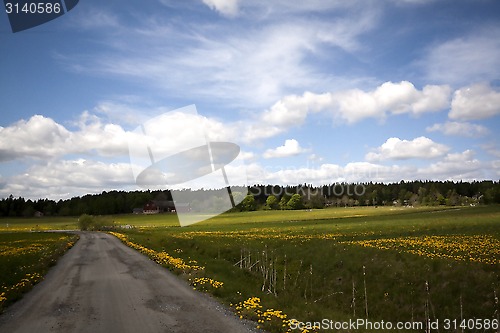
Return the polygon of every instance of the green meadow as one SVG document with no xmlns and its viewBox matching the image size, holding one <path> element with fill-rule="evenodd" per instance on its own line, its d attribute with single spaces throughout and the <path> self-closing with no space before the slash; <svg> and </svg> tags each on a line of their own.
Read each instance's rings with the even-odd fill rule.
<svg viewBox="0 0 500 333">
<path fill-rule="evenodd" d="M 421 207 L 417 208 L 377 207 L 332 208 L 316 210 L 226 213 L 187 227 L 180 227 L 175 214 L 98 216 L 100 220 L 113 227 L 123 241 L 154 259 L 189 281 L 193 288 L 211 294 L 233 309 L 239 316 L 256 321 L 260 327 L 270 332 L 304 332 L 308 330 L 291 329 L 292 318 L 302 322 L 320 322 L 324 319 L 339 321 L 366 319 L 373 322 L 424 322 L 432 321 L 480 319 L 491 323 L 500 319 L 500 206 L 479 206 L 475 207 Z M 24 241 L 22 248 L 41 243 L 36 238 L 47 233 L 11 232 L 24 230 L 77 229 L 78 218 L 44 218 L 35 219 L 0 219 L 2 243 L 14 247 Z M 459 327 L 453 331 L 474 332 L 468 328 L 464 330 Z M 319 332 L 328 331 L 324 329 L 308 329 Z M 359 329 L 351 331 L 371 331 Z"/>
<path fill-rule="evenodd" d="M 472 319 L 498 320 L 500 309 L 498 298 L 500 294 L 500 206 L 495 206 L 451 208 L 337 208 L 309 211 L 265 211 L 224 214 L 199 224 L 180 228 L 172 216 L 114 216 L 115 223 L 133 225 L 138 227 L 120 231 L 130 242 L 205 268 L 200 271 L 184 271 L 171 267 L 175 271 L 190 280 L 194 287 L 211 293 L 233 308 L 241 317 L 256 320 L 262 328 L 272 332 L 296 331 L 289 328 L 291 318 L 304 322 L 319 322 L 324 319 L 343 321 L 367 318 L 372 321 L 396 322 L 400 321 L 419 322 Z M 213 281 L 222 282 L 222 287 L 213 287 Z M 193 279 L 210 282 L 194 284 Z"/>
</svg>

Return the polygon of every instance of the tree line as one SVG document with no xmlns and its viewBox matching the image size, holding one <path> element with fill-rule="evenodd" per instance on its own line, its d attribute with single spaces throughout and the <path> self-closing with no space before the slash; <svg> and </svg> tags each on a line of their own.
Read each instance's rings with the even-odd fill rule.
<svg viewBox="0 0 500 333">
<path fill-rule="evenodd" d="M 439 205 L 447 205 L 451 206 L 500 203 L 500 182 L 494 181 L 455 182 L 449 181 L 402 181 L 398 183 L 338 183 L 321 186 L 313 186 L 309 184 L 301 184 L 293 186 L 267 185 L 256 185 L 231 192 L 235 202 L 239 202 L 233 210 L 240 211 L 266 209 L 306 209 L 330 207 L 395 205 L 400 206 Z M 99 194 L 90 194 L 63 200 L 40 199 L 34 200 L 10 196 L 0 200 L 0 216 L 7 217 L 29 217 L 37 215 L 52 216 L 79 216 L 83 214 L 96 215 L 123 214 L 131 213 L 133 209 L 143 207 L 146 203 L 156 200 L 172 200 L 172 196 L 169 190 L 149 191 L 105 191 Z M 210 197 L 211 191 L 214 193 L 214 203 L 219 200 L 220 190 L 205 190 L 196 190 L 202 191 Z"/>
</svg>

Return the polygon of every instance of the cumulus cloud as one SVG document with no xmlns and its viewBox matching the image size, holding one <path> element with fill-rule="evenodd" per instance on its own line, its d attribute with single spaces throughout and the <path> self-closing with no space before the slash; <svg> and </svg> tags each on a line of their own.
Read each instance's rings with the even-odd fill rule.
<svg viewBox="0 0 500 333">
<path fill-rule="evenodd" d="M 289 139 L 287 140 L 286 140 L 283 146 L 280 146 L 274 149 L 269 149 L 264 152 L 263 157 L 266 158 L 278 158 L 283 157 L 294 156 L 304 152 L 309 151 L 308 150 L 301 147 L 300 146 L 297 140 L 293 139 Z"/>
<path fill-rule="evenodd" d="M 461 153 L 451 153 L 446 155 L 440 160 L 429 165 L 420 167 L 412 166 L 386 165 L 370 162 L 353 162 L 343 165 L 324 163 L 316 167 L 305 166 L 301 167 L 279 168 L 270 166 L 266 167 L 257 162 L 252 162 L 243 167 L 233 168 L 229 166 L 227 171 L 238 173 L 246 172 L 248 176 L 248 185 L 262 183 L 287 185 L 307 182 L 317 186 L 328 184 L 343 182 L 355 183 L 360 182 L 398 182 L 402 180 L 428 179 L 437 180 L 470 180 L 490 178 L 499 174 L 498 169 L 499 161 L 485 163 L 476 159 L 473 151 L 468 150 Z M 105 190 L 137 190 L 129 163 L 109 163 L 85 159 L 55 161 L 32 166 L 24 173 L 0 179 L 3 185 L 0 189 L 0 196 L 4 197 L 12 194 L 34 199 L 47 197 L 55 199 L 83 195 L 89 193 L 99 193 Z"/>
<path fill-rule="evenodd" d="M 372 91 L 365 91 L 358 89 L 319 94 L 305 92 L 302 96 L 292 95 L 287 96 L 278 101 L 268 110 L 263 113 L 263 122 L 284 126 L 289 126 L 303 123 L 309 113 L 323 112 L 329 114 L 335 119 L 340 119 L 349 123 L 354 123 L 367 118 L 375 118 L 382 119 L 388 114 L 394 115 L 407 113 L 414 115 L 418 115 L 429 112 L 437 112 L 449 107 L 449 98 L 451 91 L 450 87 L 446 85 L 439 86 L 433 85 L 428 85 L 419 90 L 411 83 L 406 80 L 398 83 L 388 82 L 384 83 Z"/>
<path fill-rule="evenodd" d="M 415 158 L 426 159 L 436 158 L 445 154 L 449 151 L 449 148 L 445 145 L 437 143 L 426 137 L 421 136 L 410 141 L 408 140 L 404 140 L 394 137 L 390 138 L 383 144 L 372 152 L 368 153 L 365 157 L 367 161 L 378 161 L 391 159 L 394 160 L 402 160 Z"/>
<path fill-rule="evenodd" d="M 286 185 L 304 183 L 312 184 L 318 186 L 329 184 L 345 182 L 351 183 L 370 182 L 398 182 L 402 180 L 407 180 L 411 181 L 416 179 L 427 180 L 439 180 L 470 181 L 494 177 L 500 174 L 497 167 L 500 162 L 484 163 L 475 158 L 475 153 L 469 149 L 461 153 L 449 153 L 443 156 L 441 160 L 420 167 L 409 165 L 386 165 L 370 162 L 353 162 L 343 165 L 324 163 L 315 168 L 306 166 L 296 168 L 276 169 L 271 167 L 267 168 L 257 163 L 249 164 L 247 168 L 248 179 L 250 184 L 262 183 Z"/>
<path fill-rule="evenodd" d="M 65 152 L 67 146 L 72 144 L 72 134 L 63 126 L 57 123 L 53 120 L 40 115 L 36 115 L 27 120 L 21 120 L 7 127 L 0 127 L 0 161 L 6 161 L 28 156 L 38 158 L 48 158 L 57 156 Z"/>
<path fill-rule="evenodd" d="M 475 153 L 471 150 L 467 150 L 461 153 L 451 153 L 446 155 L 444 159 L 423 168 L 419 169 L 417 173 L 421 179 L 435 179 L 459 181 L 462 180 L 467 181 L 471 181 L 485 178 L 485 165 L 475 158 Z"/>
<path fill-rule="evenodd" d="M 467 122 L 456 122 L 448 121 L 444 123 L 438 123 L 428 127 L 425 129 L 429 132 L 441 132 L 446 135 L 458 136 L 471 137 L 480 137 L 485 135 L 489 133 L 489 130 L 484 126 Z"/>
<path fill-rule="evenodd" d="M 238 12 L 238 0 L 202 0 L 204 4 L 220 13 L 221 15 L 231 17 L 237 16 Z"/>
<path fill-rule="evenodd" d="M 247 166 L 247 173 L 250 183 L 257 184 L 257 183 L 278 184 L 284 185 L 301 183 L 305 182 L 313 184 L 327 184 L 344 179 L 343 168 L 338 165 L 326 163 L 321 165 L 317 168 L 302 167 L 283 169 L 277 169 L 270 167 L 265 167 L 257 163 L 254 163 Z"/>
<path fill-rule="evenodd" d="M 52 119 L 39 115 L 32 116 L 28 121 L 22 120 L 4 128 L 0 128 L 0 161 L 5 161 L 26 158 L 56 158 L 68 154 L 96 152 L 101 155 L 106 156 L 124 155 L 127 151 L 126 140 L 126 133 L 121 126 L 113 124 L 102 124 L 99 119 L 84 111 L 79 122 L 79 130 L 71 131 Z"/>
<path fill-rule="evenodd" d="M 5 186 L 0 191 L 0 196 L 7 196 L 11 194 L 21 194 L 26 197 L 35 199 L 40 198 L 51 198 L 55 199 L 64 198 L 91 193 L 99 193 L 104 190 L 123 189 L 135 189 L 135 184 L 129 163 L 107 163 L 93 160 L 83 159 L 75 160 L 61 160 L 53 161 L 43 164 L 36 164 L 30 167 L 26 172 L 6 178 Z"/>
<path fill-rule="evenodd" d="M 158 154 L 163 155 L 173 154 L 191 147 L 202 145 L 207 139 L 213 141 L 238 141 L 247 138 L 239 136 L 241 132 L 248 132 L 255 140 L 257 132 L 249 130 L 252 125 L 245 123 L 224 123 L 214 119 L 179 111 L 166 112 L 148 122 L 148 137 L 137 131 L 129 131 L 116 124 L 103 122 L 101 118 L 86 111 L 82 113 L 78 120 L 73 124 L 77 129 L 69 129 L 50 118 L 40 115 L 34 115 L 28 120 L 21 120 L 6 127 L 0 127 L 0 162 L 29 158 L 42 159 L 55 159 L 71 154 L 80 154 L 95 155 L 105 157 L 121 157 L 129 155 L 129 143 L 148 146 L 156 150 Z"/>
<path fill-rule="evenodd" d="M 483 83 L 477 83 L 455 91 L 451 105 L 451 109 L 448 116 L 452 119 L 465 120 L 482 119 L 500 115 L 500 91 L 497 91 L 487 84 Z"/>
<path fill-rule="evenodd" d="M 333 103 L 332 94 L 328 93 L 322 94 L 316 94 L 309 92 L 305 92 L 302 96 L 290 95 L 286 96 L 274 104 L 270 109 L 265 111 L 262 116 L 263 123 L 273 124 L 285 127 L 302 124 L 306 118 L 309 112 L 314 113 L 324 111 L 331 107 Z"/>
<path fill-rule="evenodd" d="M 346 182 L 350 183 L 363 182 L 398 182 L 402 179 L 408 180 L 412 179 L 417 169 L 410 166 L 400 166 L 396 165 L 390 166 L 386 166 L 374 163 L 362 162 L 354 162 L 343 165 L 345 166 L 329 163 L 324 163 L 315 168 L 306 166 L 302 167 L 281 169 L 266 168 L 257 163 L 247 166 L 247 172 L 250 184 L 262 183 L 286 185 L 304 183 L 312 184 L 318 186 L 329 184 Z"/>
</svg>

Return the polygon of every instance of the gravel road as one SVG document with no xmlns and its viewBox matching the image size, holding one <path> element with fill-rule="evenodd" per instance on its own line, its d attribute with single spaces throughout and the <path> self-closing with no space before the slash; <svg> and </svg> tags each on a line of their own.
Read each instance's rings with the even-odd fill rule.
<svg viewBox="0 0 500 333">
<path fill-rule="evenodd" d="M 103 233 L 83 232 L 75 246 L 67 252 L 49 272 L 44 280 L 40 283 L 20 301 L 16 303 L 0 316 L 0 333 L 85 332 L 102 333 L 147 332 L 184 332 L 188 333 L 205 332 L 230 333 L 257 332 L 250 324 L 241 321 L 225 308 L 209 297 L 193 290 L 187 283 L 139 253 L 127 247 L 114 237 Z"/>
</svg>

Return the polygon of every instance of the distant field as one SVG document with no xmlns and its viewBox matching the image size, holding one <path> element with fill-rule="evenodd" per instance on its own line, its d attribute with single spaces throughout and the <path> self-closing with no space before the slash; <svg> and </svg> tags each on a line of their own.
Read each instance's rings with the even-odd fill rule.
<svg viewBox="0 0 500 333">
<path fill-rule="evenodd" d="M 418 321 L 472 318 L 499 319 L 500 311 L 500 206 L 466 207 L 441 210 L 437 208 L 339 208 L 311 211 L 279 211 L 224 214 L 206 222 L 183 228 L 178 227 L 174 219 L 156 217 L 113 216 L 117 223 L 141 226 L 141 228 L 120 231 L 128 242 L 145 253 L 160 258 L 172 269 L 182 274 L 184 265 L 189 268 L 183 275 L 189 277 L 196 288 L 211 292 L 227 304 L 231 304 L 240 315 L 260 322 L 263 327 L 273 332 L 286 332 L 290 317 L 303 321 L 319 321 L 324 318 L 335 320 L 345 320 L 368 317 L 371 321 Z M 202 270 L 192 270 L 192 266 L 203 266 Z"/>
<path fill-rule="evenodd" d="M 15 218 L 0 218 L 0 232 L 8 232 L 31 231 L 58 230 L 73 230 L 77 229 L 78 225 L 78 217 L 62 217 L 20 218 Z"/>
<path fill-rule="evenodd" d="M 309 210 L 284 210 L 258 211 L 235 213 L 237 212 L 226 213 L 210 218 L 203 222 L 194 225 L 193 227 L 199 227 L 203 226 L 219 228 L 227 224 L 231 225 L 267 222 L 290 222 L 344 218 L 389 215 L 411 214 L 416 212 L 429 211 L 437 211 L 458 209 L 455 207 L 435 206 L 437 207 L 421 207 L 415 208 L 393 207 L 363 207 L 333 208 Z M 128 225 L 140 227 L 178 227 L 179 223 L 175 214 L 141 215 L 125 214 L 106 217 L 119 225 Z"/>
<path fill-rule="evenodd" d="M 410 214 L 418 212 L 429 211 L 456 210 L 455 207 L 436 206 L 436 207 L 401 208 L 395 207 L 361 207 L 335 208 L 308 210 L 289 210 L 259 211 L 236 213 L 225 213 L 211 218 L 194 226 L 212 226 L 218 228 L 226 224 L 242 224 L 266 222 L 286 222 L 318 220 L 357 217 L 367 217 L 372 216 Z M 55 230 L 74 230 L 78 228 L 78 217 L 43 217 L 41 218 L 0 218 L 0 232 L 11 231 L 32 231 Z M 131 214 L 100 216 L 109 225 L 123 226 L 128 225 L 136 227 L 180 227 L 176 214 L 166 213 L 153 215 Z"/>
</svg>

